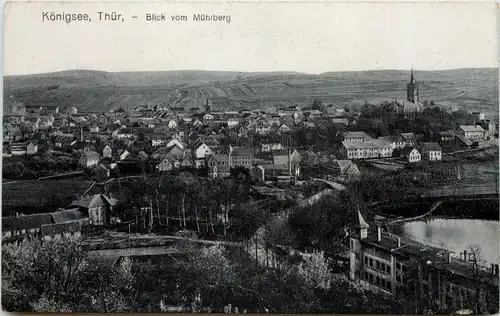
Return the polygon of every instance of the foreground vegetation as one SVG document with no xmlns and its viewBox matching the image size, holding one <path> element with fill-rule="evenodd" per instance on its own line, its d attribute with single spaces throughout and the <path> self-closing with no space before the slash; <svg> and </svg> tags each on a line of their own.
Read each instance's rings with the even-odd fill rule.
<svg viewBox="0 0 500 316">
<path fill-rule="evenodd" d="M 32 241 L 2 245 L 2 303 L 8 311 L 60 312 L 160 312 L 166 306 L 182 307 L 186 311 L 202 311 L 223 312 L 229 304 L 241 312 L 294 312 L 381 313 L 396 312 L 402 306 L 396 306 L 383 297 L 355 288 L 344 279 L 336 277 L 329 272 L 327 261 L 320 252 L 309 261 L 294 265 L 284 259 L 279 269 L 266 269 L 255 265 L 244 252 L 227 250 L 213 246 L 201 249 L 182 244 L 178 246 L 180 255 L 145 261 L 124 259 L 119 261 L 89 257 L 81 250 L 79 241 Z"/>
</svg>

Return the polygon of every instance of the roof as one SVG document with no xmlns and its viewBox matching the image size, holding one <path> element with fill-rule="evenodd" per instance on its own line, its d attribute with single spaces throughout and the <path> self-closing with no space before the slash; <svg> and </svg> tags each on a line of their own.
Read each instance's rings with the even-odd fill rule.
<svg viewBox="0 0 500 316">
<path fill-rule="evenodd" d="M 349 132 L 345 132 L 342 134 L 345 139 L 354 138 L 370 138 L 365 132 L 361 131 L 347 131 Z"/>
<path fill-rule="evenodd" d="M 364 142 L 358 141 L 360 142 L 343 141 L 342 144 L 346 149 L 356 149 L 375 148 L 380 148 L 381 146 L 371 141 Z"/>
<path fill-rule="evenodd" d="M 106 196 L 103 194 L 95 194 L 95 195 L 75 201 L 74 201 L 67 207 L 70 207 L 74 209 L 75 207 L 90 208 L 99 207 L 103 206 L 110 205 L 112 206 L 116 204 L 117 200 Z"/>
<path fill-rule="evenodd" d="M 289 169 L 287 165 L 281 164 L 268 164 L 266 165 L 262 165 L 263 169 L 266 170 L 286 171 L 290 170 Z"/>
<path fill-rule="evenodd" d="M 369 226 L 364 219 L 360 211 L 358 210 L 355 215 L 353 224 L 353 228 L 368 228 Z"/>
<path fill-rule="evenodd" d="M 484 129 L 479 125 L 465 125 L 458 127 L 465 132 L 484 132 Z"/>
<path fill-rule="evenodd" d="M 401 152 L 403 155 L 407 155 L 411 153 L 415 148 L 416 151 L 416 148 L 414 147 L 404 147 Z"/>
<path fill-rule="evenodd" d="M 435 151 L 440 151 L 442 150 L 439 144 L 438 144 L 434 142 L 427 142 L 422 145 L 422 150 Z"/>
<path fill-rule="evenodd" d="M 86 218 L 85 214 L 79 211 L 78 208 L 74 208 L 76 209 L 70 209 L 57 211 L 49 214 L 53 217 L 52 218 L 54 223 L 59 223 L 82 220 Z"/>
<path fill-rule="evenodd" d="M 23 215 L 16 217 L 15 216 L 11 217 L 2 217 L 2 231 L 18 230 L 27 229 L 39 228 L 43 225 L 48 224 L 52 224 L 53 222 L 52 216 L 48 213 L 41 213 L 43 214 Z"/>
<path fill-rule="evenodd" d="M 231 156 L 253 156 L 253 152 L 251 148 L 245 147 L 236 147 L 238 148 L 233 148 L 232 153 L 231 151 Z"/>
<path fill-rule="evenodd" d="M 416 135 L 415 137 L 414 133 L 410 132 L 411 133 L 401 133 L 401 135 L 405 141 L 410 140 L 416 140 Z"/>
</svg>

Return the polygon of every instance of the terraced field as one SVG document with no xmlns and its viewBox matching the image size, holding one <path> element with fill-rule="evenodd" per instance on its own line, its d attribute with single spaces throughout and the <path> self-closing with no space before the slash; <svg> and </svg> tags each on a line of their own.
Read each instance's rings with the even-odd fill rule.
<svg viewBox="0 0 500 316">
<path fill-rule="evenodd" d="M 409 71 L 386 70 L 388 71 L 338 72 L 315 75 L 292 73 L 250 73 L 185 71 L 150 73 L 119 73 L 83 72 L 29 76 L 5 78 L 4 108 L 7 112 L 15 102 L 43 104 L 57 104 L 61 107 L 75 106 L 85 110 L 107 110 L 121 106 L 129 110 L 140 104 L 167 104 L 188 109 L 194 107 L 202 108 L 208 98 L 212 99 L 213 109 L 251 109 L 259 107 L 295 105 L 310 105 L 313 99 L 319 99 L 340 106 L 359 106 L 366 102 L 374 103 L 386 100 L 406 100 L 406 85 L 409 79 Z M 463 69 L 440 71 L 416 71 L 415 76 L 420 85 L 420 100 L 434 100 L 439 106 L 463 108 L 470 110 L 479 110 L 496 115 L 498 107 L 498 69 Z M 48 90 L 48 84 L 60 84 L 58 89 Z"/>
</svg>

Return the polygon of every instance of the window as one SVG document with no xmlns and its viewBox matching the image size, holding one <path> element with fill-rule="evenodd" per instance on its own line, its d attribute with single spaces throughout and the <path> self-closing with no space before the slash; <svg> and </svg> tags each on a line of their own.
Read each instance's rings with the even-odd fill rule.
<svg viewBox="0 0 500 316">
<path fill-rule="evenodd" d="M 364 272 L 364 279 L 367 280 L 368 280 L 368 273 L 366 272 Z"/>
<path fill-rule="evenodd" d="M 372 282 L 373 282 L 373 275 L 371 274 L 369 274 L 369 281 Z"/>
<path fill-rule="evenodd" d="M 376 268 L 378 269 L 382 268 L 380 266 L 380 262 L 378 261 L 376 261 Z"/>
<path fill-rule="evenodd" d="M 356 260 L 361 260 L 361 255 L 358 253 L 356 253 Z"/>
<path fill-rule="evenodd" d="M 398 273 L 396 275 L 396 281 L 401 283 L 402 281 L 401 275 Z"/>
<path fill-rule="evenodd" d="M 365 264 L 368 264 L 368 257 L 364 257 L 364 260 Z"/>
<path fill-rule="evenodd" d="M 388 265 L 386 267 L 386 272 L 389 273 L 390 273 L 391 269 L 391 267 L 392 266 Z"/>
<path fill-rule="evenodd" d="M 376 284 L 379 285 L 380 285 L 381 281 L 379 276 L 377 276 L 376 279 Z"/>
<path fill-rule="evenodd" d="M 370 266 L 373 267 L 373 259 L 371 258 L 369 259 L 370 263 Z"/>
<path fill-rule="evenodd" d="M 396 268 L 400 270 L 401 270 L 401 265 L 398 261 L 398 263 L 396 263 Z"/>
<path fill-rule="evenodd" d="M 392 288 L 391 283 L 392 282 L 388 281 L 387 280 L 386 287 L 391 290 Z"/>
</svg>

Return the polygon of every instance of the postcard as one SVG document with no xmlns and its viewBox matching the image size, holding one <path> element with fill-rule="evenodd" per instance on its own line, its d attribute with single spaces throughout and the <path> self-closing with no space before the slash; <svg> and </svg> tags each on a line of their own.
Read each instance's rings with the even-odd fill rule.
<svg viewBox="0 0 500 316">
<path fill-rule="evenodd" d="M 498 314 L 499 276 L 499 128 L 498 7 L 494 2 L 334 1 L 171 1 L 167 2 L 75 1 L 6 2 L 4 9 L 4 52 L 2 178 L 2 309 L 11 312 L 118 312 L 351 314 Z"/>
</svg>

